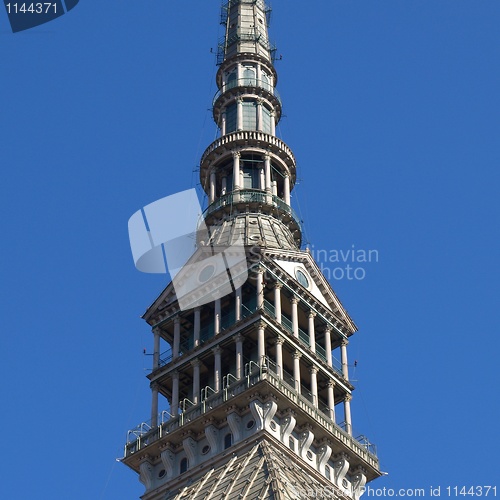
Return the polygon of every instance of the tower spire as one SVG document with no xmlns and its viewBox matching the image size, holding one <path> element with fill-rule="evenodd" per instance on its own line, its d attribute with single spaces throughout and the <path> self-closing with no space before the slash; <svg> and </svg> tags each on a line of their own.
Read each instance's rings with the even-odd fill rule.
<svg viewBox="0 0 500 500">
<path fill-rule="evenodd" d="M 366 482 L 381 476 L 375 448 L 365 437 L 354 438 L 350 404 L 354 388 L 349 379 L 347 353 L 349 340 L 357 328 L 309 252 L 301 250 L 301 224 L 289 202 L 296 178 L 296 160 L 289 146 L 276 136 L 276 125 L 282 116 L 282 103 L 276 88 L 277 79 L 268 32 L 270 10 L 262 0 L 230 0 L 223 5 L 221 20 L 227 29 L 218 51 L 217 92 L 213 100 L 213 116 L 219 135 L 206 149 L 200 161 L 200 182 L 210 202 L 203 215 L 208 231 L 191 260 L 201 264 L 200 272 L 184 273 L 183 279 L 193 285 L 194 293 L 211 289 L 209 298 L 185 309 L 171 282 L 143 316 L 154 332 L 153 370 L 148 376 L 152 392 L 151 419 L 129 431 L 123 462 L 137 472 L 146 489 L 144 500 L 224 498 L 305 498 L 313 490 L 318 497 L 359 500 Z M 227 258 L 235 244 L 243 245 L 243 262 L 249 277 L 235 285 L 234 276 L 226 295 L 217 294 L 218 281 L 212 279 L 216 266 L 205 256 L 222 247 Z"/>
</svg>

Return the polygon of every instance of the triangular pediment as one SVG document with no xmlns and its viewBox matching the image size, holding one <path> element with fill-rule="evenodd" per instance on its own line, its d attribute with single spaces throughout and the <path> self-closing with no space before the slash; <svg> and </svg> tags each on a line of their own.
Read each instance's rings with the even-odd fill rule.
<svg viewBox="0 0 500 500">
<path fill-rule="evenodd" d="M 314 298 L 317 301 L 338 317 L 352 333 L 357 330 L 356 326 L 328 281 L 323 274 L 311 255 L 308 251 L 280 251 L 268 250 L 264 252 L 265 256 L 281 269 L 288 277 L 294 281 L 297 287 Z"/>
</svg>

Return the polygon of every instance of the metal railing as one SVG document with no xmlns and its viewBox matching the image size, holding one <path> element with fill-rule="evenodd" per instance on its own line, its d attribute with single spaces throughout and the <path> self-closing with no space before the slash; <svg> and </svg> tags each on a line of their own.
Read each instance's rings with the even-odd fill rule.
<svg viewBox="0 0 500 500">
<path fill-rule="evenodd" d="M 241 203 L 247 203 L 245 204 L 255 203 L 273 206 L 288 214 L 293 218 L 300 230 L 301 226 L 301 221 L 293 209 L 280 198 L 278 196 L 270 194 L 265 191 L 253 189 L 241 189 L 222 196 L 210 205 L 207 208 L 203 213 L 202 217 L 205 218 L 216 211 L 223 207 Z"/>
<path fill-rule="evenodd" d="M 217 91 L 213 99 L 212 104 L 214 105 L 221 95 L 227 91 L 239 87 L 246 87 L 259 88 L 263 89 L 275 97 L 278 101 L 281 106 L 282 104 L 281 98 L 275 87 L 273 87 L 269 81 L 258 79 L 255 77 L 245 77 L 243 78 L 231 80 L 222 86 L 222 88 Z"/>
<path fill-rule="evenodd" d="M 311 401 L 306 394 L 300 394 L 287 381 L 280 377 L 278 366 L 266 357 L 260 364 L 252 361 L 245 365 L 244 377 L 238 379 L 231 374 L 225 375 L 225 386 L 219 393 L 207 385 L 201 392 L 201 403 L 195 404 L 185 398 L 181 414 L 175 417 L 168 412 L 162 412 L 160 424 L 155 428 L 151 428 L 151 423 L 144 422 L 127 433 L 127 443 L 125 447 L 125 458 L 204 414 L 212 409 L 244 392 L 244 391 L 262 381 L 266 380 L 282 394 L 312 417 L 321 425 L 331 432 L 336 438 L 372 465 L 378 467 L 378 460 L 376 456 L 376 447 L 364 435 L 354 438 L 342 429 L 340 425 L 331 420 L 325 409 L 317 408 L 317 402 Z"/>
</svg>

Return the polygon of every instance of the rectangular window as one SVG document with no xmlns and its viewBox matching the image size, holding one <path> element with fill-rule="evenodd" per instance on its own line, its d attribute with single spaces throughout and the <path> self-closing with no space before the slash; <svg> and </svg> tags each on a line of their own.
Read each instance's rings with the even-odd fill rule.
<svg viewBox="0 0 500 500">
<path fill-rule="evenodd" d="M 271 113 L 267 108 L 263 106 L 262 109 L 262 121 L 263 119 L 262 127 L 262 131 L 266 133 L 271 134 Z"/>
<path fill-rule="evenodd" d="M 255 102 L 249 102 L 245 101 L 242 103 L 243 117 L 243 130 L 256 130 L 257 120 L 257 107 Z"/>
<path fill-rule="evenodd" d="M 237 121 L 237 106 L 235 102 L 234 104 L 232 104 L 226 108 L 226 134 L 236 131 Z"/>
</svg>

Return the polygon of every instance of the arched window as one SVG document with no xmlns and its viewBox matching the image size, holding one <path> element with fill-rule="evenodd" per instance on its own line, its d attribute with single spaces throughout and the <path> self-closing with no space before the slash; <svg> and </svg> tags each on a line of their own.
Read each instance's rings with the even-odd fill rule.
<svg viewBox="0 0 500 500">
<path fill-rule="evenodd" d="M 261 74 L 262 76 L 262 87 L 267 90 L 270 91 L 271 91 L 271 86 L 269 77 L 263 70 Z"/>
<path fill-rule="evenodd" d="M 180 463 L 180 472 L 181 474 L 187 471 L 189 466 L 189 462 L 187 458 L 183 458 Z"/>
<path fill-rule="evenodd" d="M 232 433 L 229 433 L 225 435 L 224 440 L 224 449 L 226 449 L 233 445 L 233 437 Z"/>
<path fill-rule="evenodd" d="M 251 67 L 245 67 L 243 73 L 244 85 L 256 86 L 255 68 Z"/>
</svg>

